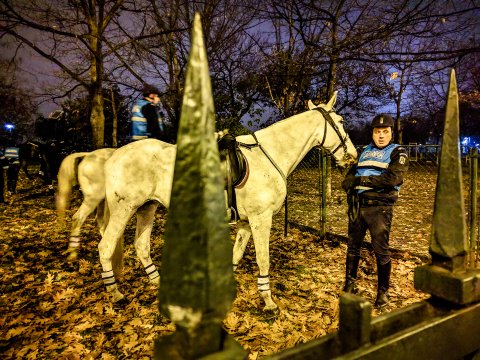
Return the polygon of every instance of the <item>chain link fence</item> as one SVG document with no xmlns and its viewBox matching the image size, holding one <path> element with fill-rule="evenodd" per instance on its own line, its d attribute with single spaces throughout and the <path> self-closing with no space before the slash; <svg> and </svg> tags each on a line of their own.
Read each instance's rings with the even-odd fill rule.
<svg viewBox="0 0 480 360">
<path fill-rule="evenodd" d="M 322 150 L 315 148 L 310 151 L 287 179 L 288 195 L 283 211 L 274 218 L 274 226 L 278 228 L 284 227 L 285 235 L 288 228 L 296 228 L 316 234 L 321 238 L 347 240 L 348 229 L 347 202 L 346 195 L 341 186 L 344 174 L 340 168 L 336 167 L 330 156 L 322 157 Z M 401 188 L 399 199 L 395 206 L 390 241 L 392 252 L 407 254 L 426 260 L 429 258 L 429 249 L 440 149 L 440 145 L 423 145 L 411 144 L 406 146 L 410 157 L 410 165 Z M 469 267 L 480 267 L 480 220 L 478 184 L 478 149 L 462 147 L 462 171 L 467 229 L 467 237 L 469 244 Z M 369 234 L 365 241 L 370 241 Z M 358 147 L 359 151 L 364 147 Z"/>
</svg>

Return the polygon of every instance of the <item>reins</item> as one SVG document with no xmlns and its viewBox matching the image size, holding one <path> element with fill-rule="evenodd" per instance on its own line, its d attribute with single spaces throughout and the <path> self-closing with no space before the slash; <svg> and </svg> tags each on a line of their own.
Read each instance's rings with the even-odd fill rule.
<svg viewBox="0 0 480 360">
<path fill-rule="evenodd" d="M 348 213 L 348 217 L 351 222 L 354 222 L 357 218 L 359 213 L 360 203 L 358 194 L 354 192 L 349 192 L 347 195 Z"/>
<path fill-rule="evenodd" d="M 325 120 L 325 125 L 323 137 L 320 147 L 323 146 L 326 139 L 327 129 L 327 123 L 330 124 L 339 138 L 341 143 L 331 152 L 332 155 L 336 152 L 342 147 L 344 152 L 344 157 L 348 152 L 346 142 L 349 134 L 345 133 L 345 137 L 342 136 L 338 127 L 330 115 L 331 111 L 327 111 L 320 107 L 314 108 L 321 113 Z M 261 151 L 262 151 L 279 173 L 282 177 L 282 178 L 286 184 L 287 182 L 286 176 L 270 155 L 268 153 L 262 146 L 259 142 L 254 132 L 252 135 L 255 141 L 255 144 L 247 144 L 239 142 L 238 141 L 238 145 L 244 147 L 248 149 L 252 149 L 254 147 L 259 147 Z"/>
<path fill-rule="evenodd" d="M 348 135 L 345 131 L 345 137 L 342 137 L 342 136 L 338 127 L 336 123 L 335 123 L 330 115 L 331 111 L 327 111 L 320 107 L 318 107 L 314 110 L 318 110 L 323 116 L 326 121 L 325 120 L 325 125 L 323 139 L 320 145 L 322 147 L 326 139 L 327 127 L 327 123 L 330 124 L 339 138 L 341 143 L 333 150 L 331 152 L 332 155 L 336 152 L 342 147 L 344 152 L 344 157 L 348 152 L 346 142 L 348 138 Z"/>
<path fill-rule="evenodd" d="M 256 143 L 254 144 L 247 144 L 239 142 L 238 141 L 238 145 L 244 147 L 248 149 L 250 149 L 254 147 L 259 147 L 260 149 L 265 155 L 276 169 L 282 177 L 286 185 L 287 180 L 285 175 L 278 165 L 263 147 L 259 142 L 254 132 L 252 135 Z"/>
</svg>

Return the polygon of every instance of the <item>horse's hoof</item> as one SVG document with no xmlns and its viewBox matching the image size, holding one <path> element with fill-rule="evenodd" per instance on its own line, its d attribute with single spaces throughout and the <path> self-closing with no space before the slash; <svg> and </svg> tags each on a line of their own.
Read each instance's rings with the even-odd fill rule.
<svg viewBox="0 0 480 360">
<path fill-rule="evenodd" d="M 263 316 L 264 320 L 270 320 L 275 319 L 279 316 L 280 312 L 279 308 L 277 307 L 271 308 L 273 307 L 266 308 L 268 307 L 264 307 L 263 312 Z"/>
<path fill-rule="evenodd" d="M 113 307 L 117 309 L 123 309 L 130 303 L 126 297 L 122 297 L 122 298 L 118 300 L 113 302 Z"/>
<path fill-rule="evenodd" d="M 63 266 L 64 269 L 70 272 L 77 272 L 79 269 L 79 264 L 76 262 L 65 262 Z"/>
</svg>

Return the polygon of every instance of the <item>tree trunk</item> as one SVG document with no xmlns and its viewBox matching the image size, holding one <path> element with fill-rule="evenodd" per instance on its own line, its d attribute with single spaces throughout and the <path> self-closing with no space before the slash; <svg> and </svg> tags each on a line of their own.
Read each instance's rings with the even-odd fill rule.
<svg viewBox="0 0 480 360">
<path fill-rule="evenodd" d="M 397 136 L 397 143 L 399 144 L 403 144 L 403 133 L 401 124 L 400 113 L 400 101 L 397 106 L 396 115 L 396 119 L 395 124 Z"/>
<path fill-rule="evenodd" d="M 90 119 L 91 124 L 92 128 L 94 148 L 99 149 L 104 147 L 104 129 L 105 119 L 103 110 L 104 108 L 104 101 L 101 86 L 94 90 L 92 98 L 92 109 Z"/>
<path fill-rule="evenodd" d="M 111 97 L 113 122 L 112 127 L 112 147 L 116 148 L 118 144 L 117 139 L 117 126 L 118 122 L 117 115 L 117 110 L 115 100 L 114 92 L 112 88 L 111 89 Z"/>
</svg>

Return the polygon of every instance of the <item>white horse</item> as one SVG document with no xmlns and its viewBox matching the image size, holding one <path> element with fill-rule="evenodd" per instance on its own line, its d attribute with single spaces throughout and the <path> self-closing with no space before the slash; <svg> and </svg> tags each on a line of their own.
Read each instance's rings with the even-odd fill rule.
<svg viewBox="0 0 480 360">
<path fill-rule="evenodd" d="M 249 164 L 249 177 L 241 188 L 236 188 L 237 206 L 240 218 L 239 227 L 233 250 L 234 269 L 243 256 L 249 237 L 253 235 L 257 263 L 259 267 L 258 288 L 265 303 L 264 310 L 273 310 L 278 307 L 272 299 L 269 284 L 269 239 L 273 215 L 281 209 L 286 195 L 286 178 L 313 147 L 320 146 L 332 153 L 338 165 L 344 166 L 353 162 L 356 158 L 357 154 L 354 146 L 343 128 L 341 117 L 332 110 L 336 100 L 336 93 L 327 104 L 316 106 L 309 101 L 309 110 L 276 123 L 251 135 L 240 136 L 235 139 L 243 145 L 241 149 Z M 106 199 L 110 216 L 102 239 L 99 245 L 100 260 L 103 268 L 102 277 L 107 290 L 115 303 L 125 297 L 118 289 L 114 275 L 120 272 L 111 261 L 120 247 L 119 243 L 127 223 L 133 214 L 137 211 L 137 225 L 135 241 L 136 251 L 148 273 L 154 271 L 154 277 L 158 274 L 150 258 L 150 235 L 152 230 L 154 213 L 159 203 L 169 206 L 176 152 L 176 146 L 151 139 L 128 144 L 115 152 L 105 165 L 106 183 Z"/>
<path fill-rule="evenodd" d="M 104 210 L 103 208 L 105 197 L 105 185 L 104 166 L 107 159 L 111 157 L 115 149 L 108 148 L 87 152 L 81 152 L 68 155 L 61 163 L 57 177 L 58 183 L 58 188 L 56 196 L 56 205 L 60 229 L 63 228 L 65 223 L 65 213 L 69 206 L 73 186 L 79 184 L 83 195 L 83 202 L 72 218 L 69 246 L 67 250 L 68 256 L 68 260 L 74 260 L 77 258 L 81 240 L 81 227 L 89 215 L 97 208 L 97 213 L 96 218 L 101 236 L 105 227 L 103 214 Z"/>
</svg>

